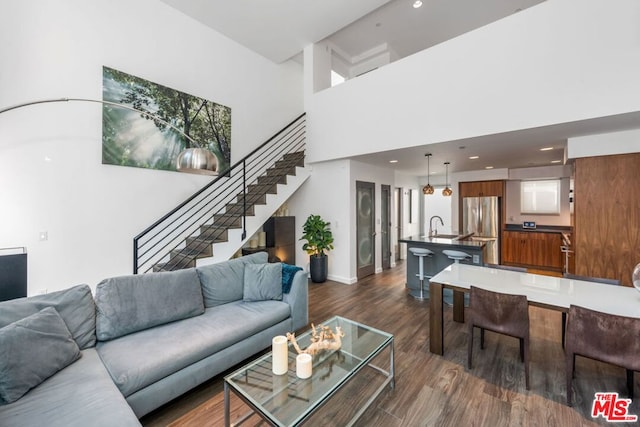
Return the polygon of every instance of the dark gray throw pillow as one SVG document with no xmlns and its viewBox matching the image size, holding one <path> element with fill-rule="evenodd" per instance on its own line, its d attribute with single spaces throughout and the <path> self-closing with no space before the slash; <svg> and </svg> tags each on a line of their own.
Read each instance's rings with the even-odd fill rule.
<svg viewBox="0 0 640 427">
<path fill-rule="evenodd" d="M 47 307 L 53 307 L 64 321 L 80 349 L 84 349 L 95 346 L 96 338 L 96 312 L 93 295 L 88 285 L 84 284 L 71 287 L 67 289 L 46 294 L 0 302 L 0 328 L 36 313 Z"/>
<path fill-rule="evenodd" d="M 32 315 L 11 324 L 0 329 L 0 399 L 7 404 L 16 401 L 31 389 L 78 359 L 81 355 L 79 348 L 63 320 L 54 308 L 48 307 Z"/>
<path fill-rule="evenodd" d="M 244 293 L 243 300 L 249 302 L 253 301 L 276 300 L 282 300 L 282 268 L 280 263 L 273 263 L 271 264 L 246 264 L 244 274 Z"/>
<path fill-rule="evenodd" d="M 212 307 L 243 299 L 244 273 L 244 266 L 247 264 L 262 264 L 267 263 L 268 255 L 265 251 L 214 264 L 196 267 L 196 270 L 201 281 L 205 307 Z"/>
</svg>

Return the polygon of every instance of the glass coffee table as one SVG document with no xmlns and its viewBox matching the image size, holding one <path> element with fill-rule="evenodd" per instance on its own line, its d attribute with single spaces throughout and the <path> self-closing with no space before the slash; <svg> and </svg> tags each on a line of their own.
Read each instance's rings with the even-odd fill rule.
<svg viewBox="0 0 640 427">
<path fill-rule="evenodd" d="M 297 354 L 289 342 L 289 369 L 285 375 L 273 375 L 272 370 L 272 356 L 271 351 L 224 378 L 225 425 L 230 427 L 230 391 L 237 395 L 252 409 L 250 413 L 236 421 L 234 425 L 240 424 L 255 413 L 273 426 L 293 426 L 301 424 L 345 386 L 364 368 L 370 369 L 379 379 L 376 383 L 368 377 L 364 379 L 366 383 L 378 385 L 368 396 L 359 396 L 367 387 L 358 389 L 358 400 L 349 398 L 348 402 L 339 401 L 335 404 L 355 405 L 355 413 L 349 422 L 340 424 L 351 425 L 356 421 L 387 386 L 394 387 L 394 362 L 393 335 L 342 317 L 336 316 L 326 321 L 315 325 L 329 326 L 334 332 L 336 326 L 341 326 L 345 335 L 342 339 L 342 345 L 339 350 L 321 351 L 313 357 L 312 377 L 303 380 L 296 376 L 295 358 Z M 389 365 L 386 370 L 371 363 L 384 349 L 389 349 Z M 311 341 L 311 330 L 295 338 L 302 349 L 307 348 Z"/>
</svg>

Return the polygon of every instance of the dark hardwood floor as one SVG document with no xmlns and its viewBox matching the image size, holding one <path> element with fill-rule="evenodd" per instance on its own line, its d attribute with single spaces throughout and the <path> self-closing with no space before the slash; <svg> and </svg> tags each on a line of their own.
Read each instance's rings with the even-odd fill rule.
<svg viewBox="0 0 640 427">
<path fill-rule="evenodd" d="M 310 320 L 317 323 L 334 315 L 340 315 L 394 334 L 396 389 L 384 391 L 355 425 L 362 426 L 585 426 L 609 424 L 602 418 L 592 419 L 590 413 L 595 392 L 619 392 L 622 398 L 627 396 L 625 370 L 578 356 L 576 366 L 574 408 L 567 407 L 563 350 L 560 341 L 560 313 L 535 307 L 530 308 L 531 334 L 530 391 L 525 390 L 523 365 L 520 361 L 517 339 L 487 332 L 485 350 L 479 350 L 479 331 L 475 341 L 473 370 L 466 369 L 467 341 L 467 325 L 453 322 L 451 307 L 445 308 L 445 352 L 443 357 L 429 353 L 429 301 L 419 302 L 408 295 L 404 287 L 405 265 L 401 264 L 389 270 L 369 277 L 351 286 L 328 281 L 322 284 L 310 284 Z M 209 381 L 140 420 L 146 426 L 222 426 L 224 420 L 222 375 Z M 362 389 L 375 380 L 364 375 L 342 393 L 337 395 L 310 420 L 306 425 L 341 426 L 348 415 L 347 409 L 355 405 Z M 232 420 L 247 412 L 247 407 L 232 393 Z M 630 406 L 630 413 L 640 415 L 640 399 L 635 399 Z M 242 424 L 248 426 L 267 425 L 254 416 Z M 636 395 L 640 392 L 636 375 Z"/>
</svg>

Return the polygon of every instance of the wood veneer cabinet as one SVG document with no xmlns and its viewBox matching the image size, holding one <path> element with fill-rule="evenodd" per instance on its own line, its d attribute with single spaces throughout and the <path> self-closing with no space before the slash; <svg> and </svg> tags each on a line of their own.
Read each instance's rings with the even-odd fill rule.
<svg viewBox="0 0 640 427">
<path fill-rule="evenodd" d="M 505 264 L 522 266 L 561 271 L 563 267 L 563 258 L 560 249 L 562 242 L 561 233 L 543 232 L 511 231 L 504 231 L 502 243 L 502 262 Z"/>
<path fill-rule="evenodd" d="M 461 182 L 459 185 L 459 191 L 460 197 L 484 197 L 491 196 L 504 197 L 504 190 L 505 182 L 502 180 L 494 180 L 492 181 Z"/>
<path fill-rule="evenodd" d="M 573 248 L 575 252 L 575 274 L 586 276 L 619 279 L 623 285 L 632 286 L 632 271 L 640 259 L 640 185 L 640 176 L 638 169 L 640 162 L 640 153 L 579 158 L 575 159 L 575 225 L 573 239 Z"/>
</svg>

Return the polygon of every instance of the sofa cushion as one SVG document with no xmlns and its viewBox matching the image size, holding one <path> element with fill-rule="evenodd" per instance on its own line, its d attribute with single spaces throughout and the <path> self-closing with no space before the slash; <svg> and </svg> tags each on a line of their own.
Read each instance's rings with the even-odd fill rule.
<svg viewBox="0 0 640 427">
<path fill-rule="evenodd" d="M 54 308 L 48 307 L 39 312 L 11 324 L 0 329 L 0 397 L 6 404 L 16 401 L 32 388 L 38 385 L 57 372 L 72 363 L 80 357 L 80 351 L 63 320 Z"/>
<path fill-rule="evenodd" d="M 282 266 L 278 263 L 270 264 L 245 264 L 244 281 L 243 300 L 249 302 L 253 301 L 276 300 L 282 300 Z"/>
<path fill-rule="evenodd" d="M 170 272 L 154 273 L 116 277 L 103 280 L 97 285 L 95 298 L 97 311 L 96 328 L 98 340 L 104 341 L 166 323 L 199 315 L 205 312 L 199 278 L 194 268 Z"/>
<path fill-rule="evenodd" d="M 0 404 L 0 426 L 5 426 L 90 427 L 119 427 L 140 426 L 139 421 L 111 379 L 94 348 L 82 351 L 82 356 L 74 363 L 63 369 L 30 391 L 14 403 L 8 404 Z"/>
<path fill-rule="evenodd" d="M 302 271 L 302 268 L 294 265 L 290 265 L 282 262 L 282 292 L 286 294 L 290 292 L 294 277 L 297 271 Z"/>
<path fill-rule="evenodd" d="M 95 346 L 96 337 L 95 333 L 96 321 L 96 313 L 94 301 L 89 285 L 82 284 L 67 289 L 46 294 L 0 302 L 0 327 L 6 326 L 16 321 L 27 317 L 38 312 L 47 307 L 54 307 L 63 320 L 80 349 L 84 349 Z"/>
<path fill-rule="evenodd" d="M 196 268 L 202 285 L 202 289 L 205 307 L 212 307 L 243 299 L 244 277 L 244 268 L 245 264 L 263 264 L 267 263 L 268 255 L 265 251 L 237 258 L 227 261 L 221 263 L 202 266 Z"/>
<path fill-rule="evenodd" d="M 258 333 L 290 317 L 290 305 L 280 301 L 249 302 L 238 301 L 207 309 L 203 315 L 141 331 L 106 342 L 99 342 L 96 347 L 113 380 L 125 397 L 219 351 Z"/>
</svg>

